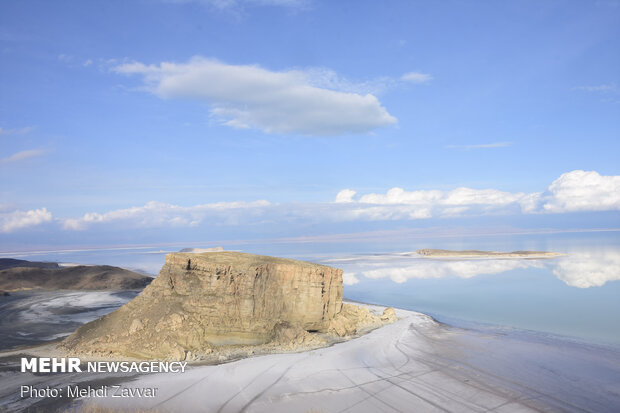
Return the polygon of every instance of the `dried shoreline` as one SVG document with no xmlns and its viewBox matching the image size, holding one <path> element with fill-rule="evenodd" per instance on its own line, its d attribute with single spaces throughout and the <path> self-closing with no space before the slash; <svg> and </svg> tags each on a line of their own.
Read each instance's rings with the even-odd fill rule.
<svg viewBox="0 0 620 413">
<path fill-rule="evenodd" d="M 10 359 L 15 367 L 7 369 L 0 383 L 0 406 L 12 411 L 27 408 L 67 408 L 100 411 L 139 411 L 150 410 L 196 412 L 208 410 L 217 411 L 305 411 L 310 408 L 327 411 L 354 405 L 358 411 L 368 411 L 383 403 L 393 404 L 402 411 L 442 408 L 453 411 L 495 409 L 511 411 L 572 410 L 608 411 L 619 402 L 616 395 L 600 386 L 599 377 L 620 373 L 619 350 L 557 340 L 545 335 L 538 339 L 515 331 L 481 331 L 454 327 L 437 322 L 427 315 L 412 311 L 396 309 L 397 321 L 341 342 L 317 349 L 248 356 L 212 364 L 192 363 L 185 373 L 127 375 L 99 373 L 36 376 L 18 371 L 18 356 L 25 354 L 50 357 L 55 344 L 0 353 L 0 362 L 5 365 Z M 65 386 L 69 381 L 82 388 L 114 384 L 133 389 L 159 388 L 158 397 L 122 399 L 106 398 L 20 400 L 16 395 L 20 384 Z M 576 371 L 572 366 L 587 361 L 591 368 L 588 372 Z M 356 303 L 380 314 L 385 307 Z M 376 396 L 368 399 L 368 391 Z"/>
<path fill-rule="evenodd" d="M 356 411 L 378 411 L 380 406 L 390 406 L 389 411 L 511 411 L 528 412 L 551 411 L 611 411 L 618 402 L 617 394 L 600 386 L 599 377 L 620 372 L 619 351 L 581 346 L 548 338 L 534 340 L 516 333 L 468 330 L 439 323 L 430 317 L 417 312 L 397 309 L 398 321 L 377 329 L 359 338 L 317 350 L 248 358 L 230 363 L 208 366 L 194 366 L 183 374 L 160 374 L 144 375 L 127 385 L 137 388 L 159 388 L 158 397 L 122 400 L 110 398 L 84 399 L 84 407 L 191 412 L 211 411 L 234 412 L 343 411 L 349 409 Z M 586 360 L 592 369 L 585 372 L 572 367 Z"/>
<path fill-rule="evenodd" d="M 357 338 L 385 325 L 396 321 L 393 310 L 389 307 L 381 307 L 384 312 L 372 311 L 368 305 L 363 303 L 354 303 L 345 301 L 344 305 L 364 318 L 353 320 L 346 320 L 352 329 L 342 336 L 328 333 L 308 333 L 300 337 L 280 337 L 271 342 L 258 345 L 227 345 L 219 346 L 213 351 L 202 354 L 196 354 L 185 359 L 189 365 L 215 365 L 260 355 L 304 352 L 331 346 Z M 5 351 L 0 351 L 0 358 L 20 356 L 43 357 L 79 357 L 83 362 L 96 361 L 144 361 L 148 360 L 161 361 L 157 359 L 148 359 L 114 354 L 106 355 L 91 353 L 68 353 L 62 346 L 63 339 L 60 339 L 29 347 L 22 347 Z"/>
</svg>

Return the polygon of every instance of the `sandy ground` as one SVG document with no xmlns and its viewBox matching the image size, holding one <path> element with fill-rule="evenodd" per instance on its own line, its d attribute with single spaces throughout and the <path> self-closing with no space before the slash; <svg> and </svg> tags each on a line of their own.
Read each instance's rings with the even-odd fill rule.
<svg viewBox="0 0 620 413">
<path fill-rule="evenodd" d="M 620 352 L 616 349 L 590 346 L 542 336 L 512 335 L 508 333 L 457 329 L 438 323 L 427 315 L 398 309 L 399 321 L 356 339 L 327 348 L 301 353 L 260 356 L 215 366 L 194 366 L 184 373 L 145 375 L 123 385 L 132 388 L 159 388 L 156 398 L 90 398 L 83 401 L 109 407 L 150 409 L 171 412 L 409 412 L 518 412 L 541 411 L 608 412 L 620 410 Z"/>
</svg>

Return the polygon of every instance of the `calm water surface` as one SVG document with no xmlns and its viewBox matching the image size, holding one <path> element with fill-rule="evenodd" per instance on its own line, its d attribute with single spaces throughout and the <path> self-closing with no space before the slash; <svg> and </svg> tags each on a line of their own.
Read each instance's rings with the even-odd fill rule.
<svg viewBox="0 0 620 413">
<path fill-rule="evenodd" d="M 441 321 L 462 326 L 474 326 L 483 323 L 493 324 L 484 328 L 510 329 L 514 328 L 561 335 L 592 342 L 620 346 L 620 232 L 576 233 L 557 235 L 530 235 L 418 239 L 408 240 L 373 242 L 292 243 L 286 244 L 266 243 L 223 245 L 229 250 L 302 259 L 330 265 L 344 269 L 344 295 L 347 299 L 393 306 L 429 313 Z M 21 254 L 0 254 L 18 258 L 75 263 L 115 265 L 155 275 L 163 264 L 166 253 L 180 250 L 176 247 L 49 252 Z M 427 259 L 411 253 L 420 248 L 473 249 L 501 251 L 528 250 L 554 251 L 564 253 L 564 257 L 543 260 L 485 259 Z"/>
</svg>

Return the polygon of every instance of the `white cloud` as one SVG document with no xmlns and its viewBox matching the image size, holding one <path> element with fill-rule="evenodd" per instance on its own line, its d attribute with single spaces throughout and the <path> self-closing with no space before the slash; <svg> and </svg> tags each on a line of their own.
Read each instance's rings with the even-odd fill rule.
<svg viewBox="0 0 620 413">
<path fill-rule="evenodd" d="M 29 126 L 27 127 L 18 128 L 10 129 L 5 129 L 1 127 L 0 128 L 0 136 L 3 135 L 21 135 L 26 134 L 30 132 L 35 128 L 30 126 Z"/>
<path fill-rule="evenodd" d="M 35 226 L 52 220 L 52 214 L 45 208 L 40 208 L 42 209 L 28 210 L 29 211 L 16 210 L 9 212 L 0 212 L 0 232 L 5 233 L 9 233 L 19 229 Z"/>
<path fill-rule="evenodd" d="M 503 142 L 498 142 L 483 144 L 456 145 L 447 145 L 444 147 L 451 149 L 462 149 L 467 150 L 476 149 L 480 149 L 499 148 L 511 146 L 512 142 L 507 141 Z"/>
<path fill-rule="evenodd" d="M 84 230 L 94 224 L 107 223 L 122 223 L 131 227 L 162 227 L 166 226 L 179 227 L 193 227 L 199 225 L 206 219 L 217 218 L 217 223 L 236 224 L 239 219 L 251 219 L 261 214 L 261 209 L 270 205 L 268 201 L 261 200 L 252 202 L 222 202 L 185 207 L 158 202 L 150 202 L 143 206 L 115 210 L 104 213 L 88 213 L 79 218 L 73 219 L 64 219 L 63 228 L 69 230 Z"/>
<path fill-rule="evenodd" d="M 334 202 L 349 205 L 348 209 L 339 210 L 344 219 L 389 220 L 414 219 L 424 219 L 434 217 L 460 216 L 466 213 L 479 214 L 514 212 L 531 213 L 555 213 L 587 211 L 620 210 L 620 176 L 601 176 L 597 172 L 577 170 L 563 174 L 549 186 L 545 192 L 533 193 L 514 193 L 491 189 L 475 189 L 463 187 L 449 191 L 433 190 L 421 190 L 407 191 L 402 188 L 395 187 L 384 193 L 371 193 L 360 196 L 358 200 L 354 199 L 356 192 L 350 189 L 343 190 L 338 193 Z"/>
<path fill-rule="evenodd" d="M 432 203 L 438 201 L 442 196 L 442 192 L 438 190 L 421 190 L 408 192 L 401 188 L 396 187 L 387 191 L 386 194 L 375 194 L 373 193 L 362 196 L 359 202 L 361 203 L 378 204 L 402 204 L 419 205 Z"/>
<path fill-rule="evenodd" d="M 407 83 L 427 83 L 433 79 L 431 75 L 413 72 L 404 75 L 399 78 L 395 78 L 387 76 L 382 76 L 368 80 L 360 81 L 355 82 L 340 76 L 335 72 L 327 68 L 310 68 L 303 71 L 310 84 L 317 87 L 345 92 L 349 92 L 361 94 L 371 94 L 375 95 L 383 93 L 391 89 L 395 89 L 400 87 Z"/>
<path fill-rule="evenodd" d="M 31 158 L 40 156 L 45 153 L 42 149 L 34 149 L 32 150 L 27 150 L 21 151 L 7 157 L 0 159 L 0 164 L 15 162 L 25 160 Z"/>
<path fill-rule="evenodd" d="M 518 202 L 526 195 L 522 193 L 513 193 L 501 191 L 493 189 L 483 189 L 481 190 L 462 187 L 448 192 L 444 198 L 440 202 L 441 205 L 455 205 L 459 206 L 468 205 L 502 206 Z"/>
<path fill-rule="evenodd" d="M 523 213 L 535 213 L 539 212 L 540 205 L 540 201 L 541 193 L 539 192 L 537 193 L 533 193 L 524 195 L 519 201 L 520 206 Z"/>
<path fill-rule="evenodd" d="M 315 87 L 339 91 L 365 95 L 366 94 L 380 94 L 399 85 L 400 81 L 387 76 L 384 76 L 368 80 L 355 82 L 340 76 L 334 71 L 330 69 L 322 67 L 306 68 L 302 72 L 309 84 Z"/>
<path fill-rule="evenodd" d="M 538 201 L 543 211 L 557 213 L 565 212 L 584 211 L 620 210 L 620 176 L 602 176 L 595 171 L 576 170 L 562 175 L 549 186 L 547 192 L 539 195 Z"/>
<path fill-rule="evenodd" d="M 342 189 L 337 195 L 335 201 L 337 203 L 349 203 L 354 202 L 353 198 L 356 193 L 357 192 L 349 189 Z"/>
<path fill-rule="evenodd" d="M 164 62 L 158 65 L 145 65 L 137 62 L 119 65 L 113 69 L 118 73 L 143 75 L 146 90 L 162 98 L 196 99 L 208 103 L 212 113 L 226 125 L 237 128 L 256 127 L 268 133 L 314 135 L 335 135 L 351 133 L 367 133 L 379 127 L 395 124 L 397 119 L 390 115 L 374 95 L 339 91 L 315 86 L 317 76 L 298 70 L 276 72 L 267 70 L 255 65 L 232 65 L 196 56 L 187 63 L 172 63 Z"/>
<path fill-rule="evenodd" d="M 458 188 L 451 191 L 429 190 L 407 191 L 401 188 L 396 187 L 387 191 L 386 194 L 368 194 L 361 197 L 359 201 L 361 203 L 392 205 L 396 204 L 407 205 L 434 206 L 432 205 L 451 206 L 476 205 L 504 205 L 516 202 L 522 198 L 523 194 L 519 193 L 514 194 L 493 189 L 484 189 L 480 190 L 463 187 Z"/>
<path fill-rule="evenodd" d="M 393 188 L 384 193 L 373 193 L 358 195 L 354 189 L 345 189 L 339 192 L 333 202 L 320 203 L 299 203 L 295 202 L 271 203 L 265 200 L 250 202 L 222 202 L 196 205 L 187 207 L 158 202 L 150 202 L 145 205 L 102 212 L 89 212 L 79 217 L 60 220 L 63 228 L 69 230 L 84 230 L 93 226 L 103 225 L 118 228 L 195 227 L 203 225 L 227 226 L 301 223 L 305 224 L 356 221 L 407 220 L 494 214 L 543 213 L 556 213 L 580 211 L 620 210 L 618 195 L 620 191 L 619 176 L 602 176 L 595 172 L 573 171 L 563 175 L 551 184 L 547 191 L 538 193 L 514 193 L 491 189 L 475 189 L 463 187 L 452 190 L 427 190 L 407 191 L 401 188 Z"/>
<path fill-rule="evenodd" d="M 425 219 L 431 218 L 433 216 L 429 208 L 421 207 L 397 206 L 369 206 L 359 207 L 346 212 L 347 215 L 343 216 L 344 219 L 356 220 L 360 219 L 373 221 L 380 220 L 402 220 Z"/>
<path fill-rule="evenodd" d="M 427 83 L 431 81 L 433 78 L 430 74 L 426 74 L 417 72 L 411 72 L 404 74 L 401 76 L 401 80 L 412 83 L 421 84 Z"/>
<path fill-rule="evenodd" d="M 363 195 L 357 201 L 353 199 L 356 191 L 344 190 L 337 195 L 335 202 L 354 204 L 351 208 L 343 212 L 350 219 L 383 220 L 418 219 L 425 219 L 436 217 L 458 216 L 470 211 L 481 213 L 492 211 L 500 211 L 504 208 L 513 205 L 518 208 L 518 203 L 526 196 L 522 193 L 512 193 L 491 189 L 474 189 L 462 187 L 451 191 L 427 190 L 407 191 L 401 188 L 396 187 L 389 190 L 384 194 L 372 193 Z"/>
<path fill-rule="evenodd" d="M 401 188 L 391 188 L 385 195 L 381 194 L 369 194 L 364 196 L 360 199 L 360 203 L 391 204 L 428 205 L 432 204 L 453 206 L 470 205 L 504 205 L 518 201 L 524 195 L 520 193 L 515 194 L 492 189 L 483 189 L 481 190 L 462 187 L 446 192 L 438 190 L 424 190 L 407 192 Z"/>
</svg>

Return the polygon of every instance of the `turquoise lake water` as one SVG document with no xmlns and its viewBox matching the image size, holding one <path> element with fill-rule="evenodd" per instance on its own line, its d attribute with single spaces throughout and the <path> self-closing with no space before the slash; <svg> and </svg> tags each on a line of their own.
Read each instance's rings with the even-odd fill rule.
<svg viewBox="0 0 620 413">
<path fill-rule="evenodd" d="M 440 321 L 461 326 L 471 326 L 482 323 L 488 328 L 507 329 L 521 329 L 564 336 L 590 342 L 620 346 L 620 232 L 612 232 L 514 235 L 505 236 L 400 239 L 396 241 L 357 241 L 312 243 L 308 242 L 229 244 L 224 249 L 307 260 L 344 269 L 344 298 L 352 300 L 393 306 L 428 313 Z M 23 253 L 4 253 L 0 256 L 26 259 L 72 263 L 115 265 L 156 275 L 164 261 L 165 254 L 186 247 L 211 247 L 211 244 L 195 245 L 178 246 Z M 536 250 L 561 252 L 567 255 L 551 259 L 427 259 L 411 253 L 422 248 L 437 248 L 457 250 L 473 249 L 499 251 Z"/>
</svg>

